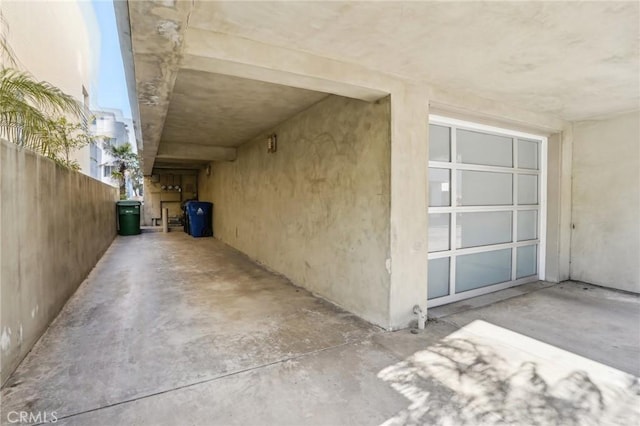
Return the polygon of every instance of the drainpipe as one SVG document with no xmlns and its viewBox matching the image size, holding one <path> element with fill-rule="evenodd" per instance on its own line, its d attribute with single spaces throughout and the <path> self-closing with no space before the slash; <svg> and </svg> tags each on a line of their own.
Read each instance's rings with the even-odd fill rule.
<svg viewBox="0 0 640 426">
<path fill-rule="evenodd" d="M 419 305 L 415 305 L 413 308 L 413 313 L 417 315 L 418 317 L 418 329 L 422 330 L 426 327 L 425 326 L 427 319 L 426 313 L 426 309 L 423 310 Z"/>
</svg>

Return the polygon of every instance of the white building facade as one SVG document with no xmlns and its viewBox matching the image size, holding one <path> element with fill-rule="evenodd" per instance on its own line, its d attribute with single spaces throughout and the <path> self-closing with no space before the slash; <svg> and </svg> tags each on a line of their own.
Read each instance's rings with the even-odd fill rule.
<svg viewBox="0 0 640 426">
<path fill-rule="evenodd" d="M 91 161 L 91 175 L 107 184 L 117 187 L 119 183 L 111 177 L 114 170 L 113 163 L 114 159 L 108 152 L 108 146 L 120 147 L 128 142 L 132 148 L 132 152 L 136 152 L 136 143 L 132 120 L 124 117 L 121 110 L 115 109 L 102 109 L 93 111 L 92 112 L 93 119 L 90 127 L 91 134 L 95 136 L 95 157 L 92 152 Z M 131 185 L 127 185 L 127 190 L 129 197 L 131 190 Z"/>
<path fill-rule="evenodd" d="M 100 52 L 100 36 L 98 24 L 90 2 L 73 1 L 65 2 L 39 2 L 36 8 L 31 2 L 9 1 L 0 1 L 0 9 L 2 20 L 2 35 L 13 52 L 18 62 L 17 67 L 32 74 L 36 79 L 46 81 L 80 101 L 88 113 L 91 106 L 91 94 L 97 90 L 97 77 Z M 89 144 L 76 152 L 73 157 L 80 165 L 82 173 L 98 178 L 99 148 L 94 144 Z"/>
</svg>

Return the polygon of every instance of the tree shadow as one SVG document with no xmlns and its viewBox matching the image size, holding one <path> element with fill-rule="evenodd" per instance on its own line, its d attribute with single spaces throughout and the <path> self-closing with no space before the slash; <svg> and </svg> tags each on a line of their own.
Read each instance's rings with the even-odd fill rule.
<svg viewBox="0 0 640 426">
<path fill-rule="evenodd" d="M 381 370 L 378 376 L 411 401 L 409 407 L 387 421 L 385 425 L 411 425 L 415 424 L 452 425 L 550 425 L 576 426 L 611 424 L 640 424 L 640 385 L 637 377 L 628 376 L 625 387 L 607 388 L 609 405 L 606 401 L 602 391 L 587 372 L 579 369 L 563 372 L 561 377 L 555 380 L 543 377 L 538 363 L 530 360 L 517 361 L 504 359 L 490 345 L 450 336 L 439 343 L 414 354 L 404 361 Z"/>
</svg>

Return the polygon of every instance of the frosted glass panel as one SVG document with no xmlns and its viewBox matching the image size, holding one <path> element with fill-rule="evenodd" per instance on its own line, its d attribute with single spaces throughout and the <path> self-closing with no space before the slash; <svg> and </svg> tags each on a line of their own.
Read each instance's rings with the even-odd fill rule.
<svg viewBox="0 0 640 426">
<path fill-rule="evenodd" d="M 512 242 L 512 212 L 475 212 L 471 213 L 457 213 L 457 227 L 456 234 L 457 248 L 464 248 Z"/>
<path fill-rule="evenodd" d="M 437 161 L 450 162 L 450 128 L 436 125 L 429 125 L 429 161 Z"/>
<path fill-rule="evenodd" d="M 429 168 L 429 206 L 433 207 L 436 206 L 450 206 L 450 169 Z"/>
<path fill-rule="evenodd" d="M 536 239 L 537 237 L 537 211 L 533 210 L 529 210 L 525 211 L 518 211 L 517 240 L 520 241 Z"/>
<path fill-rule="evenodd" d="M 450 242 L 450 234 L 449 230 L 450 226 L 450 214 L 446 213 L 442 214 L 429 214 L 428 237 L 428 248 L 429 252 L 432 252 L 449 250 Z"/>
<path fill-rule="evenodd" d="M 489 134 L 466 130 L 459 129 L 457 132 L 457 162 L 472 164 L 513 167 L 513 143 L 511 138 Z"/>
<path fill-rule="evenodd" d="M 462 170 L 458 172 L 458 205 L 467 206 L 496 205 L 513 205 L 513 178 L 511 173 L 499 173 Z"/>
<path fill-rule="evenodd" d="M 448 295 L 449 293 L 449 270 L 450 258 L 440 258 L 438 259 L 432 259 L 428 261 L 428 299 L 432 299 Z"/>
<path fill-rule="evenodd" d="M 529 276 L 537 274 L 537 245 L 532 246 L 518 247 L 517 250 L 517 255 L 516 278 L 520 278 Z"/>
<path fill-rule="evenodd" d="M 511 249 L 500 250 L 459 256 L 456 261 L 456 293 L 462 292 L 495 284 L 511 280 Z"/>
<path fill-rule="evenodd" d="M 538 165 L 538 160 L 539 156 L 538 151 L 538 143 L 536 142 L 524 140 L 518 140 L 518 167 L 520 168 L 533 169 L 537 170 L 539 166 Z"/>
<path fill-rule="evenodd" d="M 535 175 L 527 175 L 520 174 L 518 177 L 518 204 L 523 205 L 533 205 L 538 204 L 538 177 Z"/>
</svg>

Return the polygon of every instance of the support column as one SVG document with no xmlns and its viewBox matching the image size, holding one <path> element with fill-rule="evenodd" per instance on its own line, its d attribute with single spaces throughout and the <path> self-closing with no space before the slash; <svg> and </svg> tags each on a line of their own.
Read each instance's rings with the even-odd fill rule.
<svg viewBox="0 0 640 426">
<path fill-rule="evenodd" d="M 561 176 L 560 185 L 561 189 L 559 251 L 558 282 L 570 279 L 571 234 L 572 218 L 572 186 L 573 144 L 573 126 L 569 123 L 562 132 L 561 155 Z"/>
<path fill-rule="evenodd" d="M 403 85 L 391 93 L 391 174 L 390 263 L 389 328 L 394 329 L 405 328 L 418 317 L 413 313 L 413 307 L 418 304 L 426 314 L 427 286 L 428 180 L 428 93 L 426 88 L 412 85 Z"/>
<path fill-rule="evenodd" d="M 163 232 L 166 233 L 169 231 L 168 226 L 168 208 L 163 208 L 162 211 L 162 222 Z"/>
<path fill-rule="evenodd" d="M 570 275 L 571 212 L 572 183 L 572 154 L 573 134 L 571 125 L 567 125 L 564 130 L 549 137 L 548 146 L 547 181 L 547 212 L 546 269 L 545 280 L 553 282 L 559 282 L 569 279 Z"/>
</svg>

